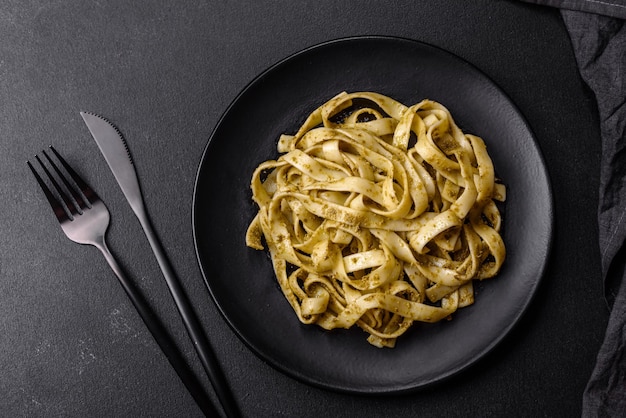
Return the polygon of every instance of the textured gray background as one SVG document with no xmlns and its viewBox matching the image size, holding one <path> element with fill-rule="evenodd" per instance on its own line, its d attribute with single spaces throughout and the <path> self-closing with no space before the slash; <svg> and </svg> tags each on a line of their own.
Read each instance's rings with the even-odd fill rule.
<svg viewBox="0 0 626 418">
<path fill-rule="evenodd" d="M 79 246 L 64 238 L 24 162 L 49 144 L 55 145 L 99 193 L 113 214 L 109 235 L 109 246 L 167 323 L 197 371 L 199 367 L 155 261 L 138 224 L 79 115 L 81 109 L 103 114 L 117 123 L 129 141 L 153 223 L 206 328 L 246 417 L 384 416 L 579 416 L 580 399 L 603 335 L 607 314 L 601 288 L 596 213 L 600 145 L 597 114 L 592 95 L 579 78 L 567 34 L 557 11 L 512 1 L 393 1 L 389 2 L 329 1 L 258 1 L 43 1 L 0 1 L 0 411 L 2 416 L 199 416 L 199 411 L 139 319 L 101 255 L 94 248 Z M 401 397 L 348 396 L 309 387 L 275 371 L 252 354 L 226 325 L 210 298 L 196 262 L 192 237 L 191 205 L 195 175 L 204 146 L 223 111 L 243 87 L 268 66 L 301 49 L 330 39 L 362 34 L 400 36 L 431 43 L 459 55 L 486 73 L 512 98 L 530 123 L 543 151 L 554 188 L 556 232 L 551 262 L 534 302 L 518 327 L 495 351 L 466 372 L 434 388 Z"/>
</svg>

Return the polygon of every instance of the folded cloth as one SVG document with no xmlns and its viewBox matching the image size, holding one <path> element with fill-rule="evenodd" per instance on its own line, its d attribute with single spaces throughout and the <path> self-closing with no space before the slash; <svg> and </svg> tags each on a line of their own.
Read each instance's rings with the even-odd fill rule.
<svg viewBox="0 0 626 418">
<path fill-rule="evenodd" d="M 555 7 L 562 9 L 578 11 L 589 12 L 622 19 L 626 19 L 626 0 L 524 0 L 526 2 Z"/>
<path fill-rule="evenodd" d="M 595 94 L 599 112 L 602 148 L 598 216 L 599 230 L 599 242 L 602 272 L 610 315 L 603 343 L 598 353 L 595 366 L 583 395 L 582 410 L 583 417 L 626 417 L 626 182 L 626 19 L 626 0 L 523 0 L 527 2 L 560 8 L 562 17 L 570 37 L 573 49 L 582 78 Z"/>
<path fill-rule="evenodd" d="M 583 416 L 626 416 L 626 217 L 626 20 L 564 9 L 561 13 L 569 34 L 581 75 L 596 96 L 601 126 L 602 150 L 598 215 L 601 264 L 609 304 L 612 308 L 603 344 L 597 356 L 596 365 L 583 396 Z"/>
</svg>

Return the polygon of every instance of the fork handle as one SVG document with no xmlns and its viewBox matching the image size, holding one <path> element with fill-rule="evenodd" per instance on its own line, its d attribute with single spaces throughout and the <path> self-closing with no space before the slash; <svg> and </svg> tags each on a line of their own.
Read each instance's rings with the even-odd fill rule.
<svg viewBox="0 0 626 418">
<path fill-rule="evenodd" d="M 184 358 L 177 348 L 175 343 L 144 298 L 131 281 L 128 280 L 124 272 L 117 262 L 104 241 L 93 243 L 102 253 L 111 268 L 114 272 L 126 293 L 150 332 L 181 380 L 188 390 L 206 417 L 215 417 L 220 416 L 215 406 L 211 403 L 200 382 L 190 369 Z"/>
</svg>

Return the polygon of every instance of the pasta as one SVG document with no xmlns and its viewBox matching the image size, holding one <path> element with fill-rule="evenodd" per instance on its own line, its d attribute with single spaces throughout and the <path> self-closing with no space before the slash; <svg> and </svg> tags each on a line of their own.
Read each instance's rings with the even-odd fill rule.
<svg viewBox="0 0 626 418">
<path fill-rule="evenodd" d="M 251 184 L 253 200 L 260 208 L 246 231 L 246 245 L 257 250 L 268 249 L 279 286 L 300 321 L 305 324 L 316 324 L 327 330 L 357 326 L 369 334 L 367 341 L 376 347 L 394 347 L 398 337 L 407 331 L 414 321 L 435 322 L 448 318 L 457 310 L 474 303 L 473 281 L 491 278 L 497 274 L 505 258 L 505 246 L 500 234 L 501 216 L 496 202 L 506 199 L 506 187 L 497 181 L 492 162 L 482 138 L 462 132 L 444 105 L 427 99 L 408 107 L 389 97 L 373 92 L 348 93 L 342 92 L 313 111 L 294 135 L 282 135 L 278 141 L 279 158 L 261 163 L 253 173 Z"/>
</svg>

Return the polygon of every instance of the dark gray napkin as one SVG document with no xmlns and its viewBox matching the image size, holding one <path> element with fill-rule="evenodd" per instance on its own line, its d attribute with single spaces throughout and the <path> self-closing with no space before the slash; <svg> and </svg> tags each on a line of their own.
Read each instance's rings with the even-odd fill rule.
<svg viewBox="0 0 626 418">
<path fill-rule="evenodd" d="M 583 395 L 582 413 L 584 417 L 626 417 L 626 200 L 626 19 L 626 0 L 524 0 L 528 2 L 560 8 L 562 17 L 569 34 L 581 76 L 595 94 L 600 118 L 602 142 L 602 150 L 598 212 L 599 238 L 602 271 L 610 316 L 603 343 L 598 354 L 595 367 Z"/>
<path fill-rule="evenodd" d="M 603 344 L 598 354 L 595 368 L 585 391 L 583 401 L 583 416 L 624 416 L 626 412 L 626 283 L 625 267 L 626 261 L 626 47 L 626 21 L 621 19 L 563 9 L 561 14 L 569 32 L 581 75 L 595 94 L 601 121 L 602 151 L 598 216 L 601 263 L 607 298 L 612 309 Z"/>
<path fill-rule="evenodd" d="M 533 3 L 568 10 L 580 11 L 585 12 L 623 19 L 626 19 L 626 0 L 522 0 L 529 3 Z"/>
</svg>

